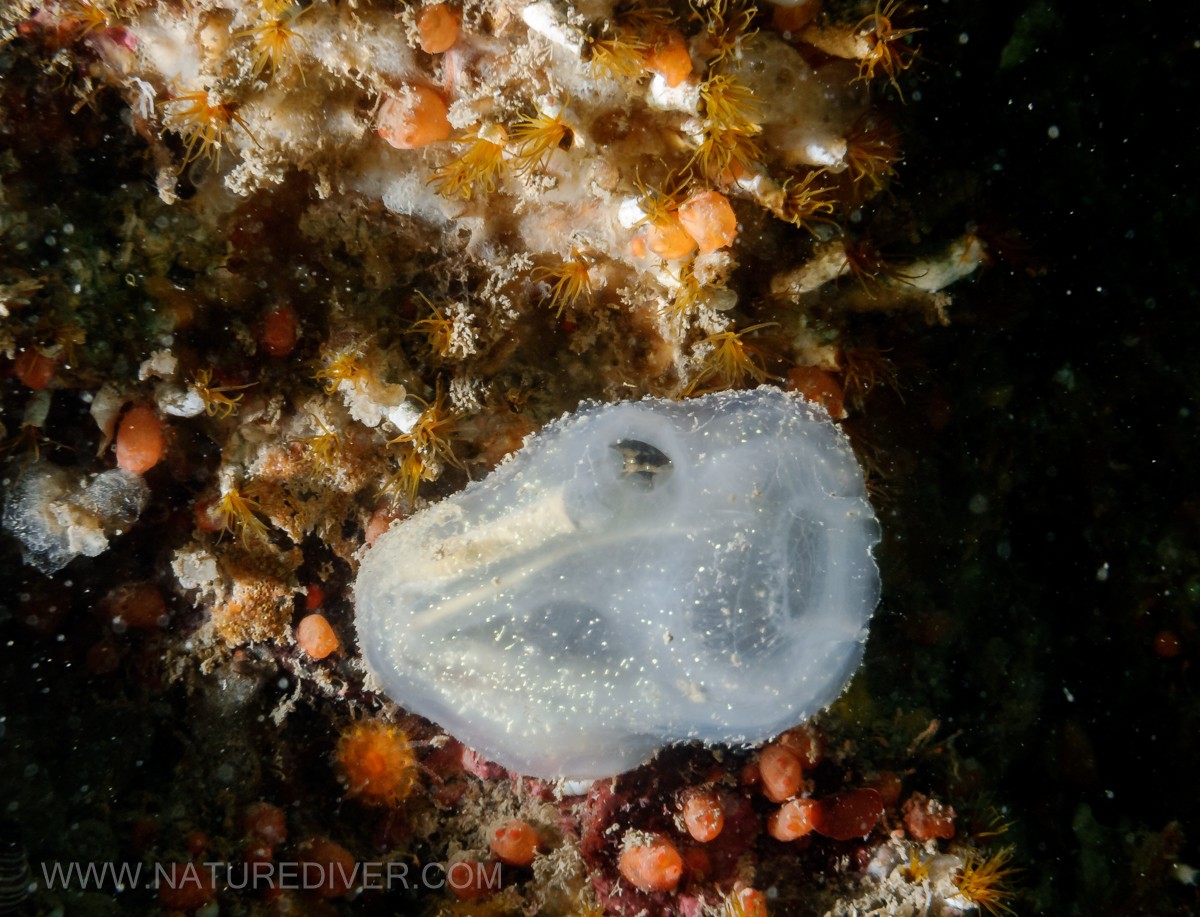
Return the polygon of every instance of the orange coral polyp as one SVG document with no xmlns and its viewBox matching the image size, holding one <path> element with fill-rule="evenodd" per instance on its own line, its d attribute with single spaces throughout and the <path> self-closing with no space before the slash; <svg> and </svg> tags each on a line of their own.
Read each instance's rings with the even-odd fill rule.
<svg viewBox="0 0 1200 917">
<path fill-rule="evenodd" d="M 335 755 L 339 776 L 346 788 L 346 795 L 360 800 L 365 804 L 382 806 L 395 805 L 410 794 L 416 782 L 416 760 L 407 735 L 398 725 L 380 722 L 365 722 L 352 725 L 339 739 Z"/>
<path fill-rule="evenodd" d="M 184 157 L 182 165 L 186 166 L 200 159 L 209 160 L 219 166 L 221 152 L 228 139 L 231 128 L 235 123 L 254 140 L 245 121 L 236 112 L 237 104 L 231 101 L 220 100 L 214 101 L 207 89 L 178 93 L 167 100 L 165 104 L 179 104 L 166 119 L 165 128 L 176 132 L 184 143 Z"/>
</svg>

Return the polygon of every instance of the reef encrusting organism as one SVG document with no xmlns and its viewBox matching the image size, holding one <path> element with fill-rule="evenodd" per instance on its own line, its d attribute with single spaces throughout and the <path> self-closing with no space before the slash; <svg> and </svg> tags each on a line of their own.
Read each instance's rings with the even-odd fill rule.
<svg viewBox="0 0 1200 917">
<path fill-rule="evenodd" d="M 878 575 L 870 554 L 879 532 L 853 452 L 823 411 L 774 388 L 675 402 L 651 401 L 585 408 L 549 426 L 489 477 L 392 528 L 367 552 L 355 586 L 356 622 L 363 657 L 389 696 L 515 772 L 548 778 L 600 778 L 631 769 L 665 744 L 692 739 L 725 743 L 762 741 L 835 700 L 861 658 L 868 620 L 878 598 Z"/>
<path fill-rule="evenodd" d="M 370 805 L 393 805 L 402 801 L 412 792 L 417 778 L 416 761 L 408 735 L 400 726 L 386 722 L 375 721 L 356 723 L 347 728 L 339 739 L 335 755 L 337 771 L 347 796 L 357 798 Z"/>
</svg>

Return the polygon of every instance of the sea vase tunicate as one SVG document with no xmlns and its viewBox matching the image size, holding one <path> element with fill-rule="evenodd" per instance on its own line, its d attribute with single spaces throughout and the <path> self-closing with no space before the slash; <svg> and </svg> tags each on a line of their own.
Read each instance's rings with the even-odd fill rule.
<svg viewBox="0 0 1200 917">
<path fill-rule="evenodd" d="M 520 774 L 578 779 L 610 776 L 638 765 L 666 744 L 695 739 L 710 743 L 759 742 L 803 720 L 835 700 L 861 660 L 868 622 L 879 595 L 878 573 L 871 554 L 880 532 L 866 496 L 862 472 L 845 437 L 821 409 L 776 389 L 763 388 L 674 402 L 653 399 L 617 404 L 588 404 L 544 428 L 486 478 L 394 525 L 366 552 L 356 583 L 356 618 L 361 651 L 381 690 L 412 712 L 431 718 L 474 750 Z"/>
</svg>

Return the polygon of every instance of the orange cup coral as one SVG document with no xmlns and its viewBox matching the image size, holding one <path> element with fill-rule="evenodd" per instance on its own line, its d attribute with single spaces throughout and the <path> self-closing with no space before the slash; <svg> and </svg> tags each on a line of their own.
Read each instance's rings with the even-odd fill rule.
<svg viewBox="0 0 1200 917">
<path fill-rule="evenodd" d="M 394 805 L 409 796 L 416 782 L 416 760 L 407 735 L 399 726 L 384 722 L 361 722 L 353 725 L 342 734 L 337 746 L 335 757 L 339 778 L 346 788 L 346 796 L 359 799 L 369 805 Z"/>
</svg>

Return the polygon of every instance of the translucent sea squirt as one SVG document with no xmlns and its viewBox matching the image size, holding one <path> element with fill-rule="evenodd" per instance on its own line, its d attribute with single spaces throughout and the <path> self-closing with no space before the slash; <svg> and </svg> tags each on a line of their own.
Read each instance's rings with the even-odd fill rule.
<svg viewBox="0 0 1200 917">
<path fill-rule="evenodd" d="M 365 555 L 355 587 L 359 644 L 379 687 L 399 704 L 438 723 L 475 750 L 521 775 L 578 779 L 609 777 L 641 764 L 666 744 L 695 739 L 710 743 L 758 743 L 812 715 L 835 699 L 857 667 L 880 588 L 871 553 L 880 536 L 859 466 L 845 437 L 819 408 L 771 387 L 687 400 L 589 404 L 546 427 L 487 478 L 391 527 Z"/>
</svg>

